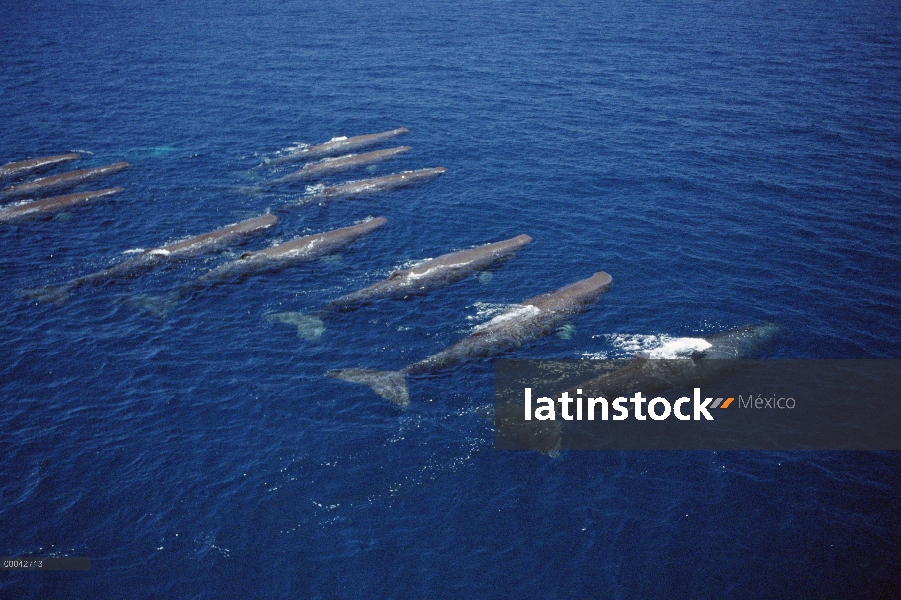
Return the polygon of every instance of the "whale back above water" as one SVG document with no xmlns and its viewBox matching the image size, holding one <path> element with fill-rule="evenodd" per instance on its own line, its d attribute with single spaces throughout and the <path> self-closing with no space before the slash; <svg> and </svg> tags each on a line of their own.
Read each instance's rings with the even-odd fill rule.
<svg viewBox="0 0 901 600">
<path fill-rule="evenodd" d="M 394 271 L 385 279 L 329 302 L 319 313 L 324 315 L 334 312 L 347 312 L 377 299 L 392 298 L 405 298 L 413 295 L 422 294 L 458 281 L 470 274 L 488 268 L 498 262 L 509 258 L 518 250 L 532 241 L 530 236 L 523 234 L 514 238 L 444 255 L 433 259 L 426 260 L 409 269 Z"/>
<path fill-rule="evenodd" d="M 128 279 L 151 269 L 164 262 L 194 256 L 201 253 L 213 251 L 248 236 L 262 232 L 275 225 L 278 219 L 273 215 L 267 214 L 230 225 L 215 231 L 195 236 L 163 246 L 145 250 L 105 269 L 79 277 L 61 285 L 22 291 L 21 296 L 41 302 L 53 302 L 60 304 L 77 288 L 88 285 L 97 285 L 112 281 Z"/>
<path fill-rule="evenodd" d="M 309 163 L 299 170 L 274 180 L 269 183 L 267 187 L 291 183 L 297 181 L 309 181 L 332 174 L 343 172 L 354 168 L 384 161 L 394 158 L 410 150 L 411 146 L 401 146 L 393 148 L 358 154 L 352 154 L 331 158 L 327 158 L 321 161 Z"/>
<path fill-rule="evenodd" d="M 334 186 L 326 187 L 312 197 L 345 197 L 365 195 L 396 189 L 433 179 L 447 171 L 446 167 L 436 167 L 410 171 L 354 181 Z"/>
<path fill-rule="evenodd" d="M 525 300 L 512 310 L 499 316 L 480 326 L 467 337 L 446 349 L 398 371 L 384 371 L 362 368 L 341 369 L 327 372 L 328 376 L 356 383 L 366 384 L 377 394 L 400 406 L 409 405 L 409 393 L 406 383 L 406 376 L 433 373 L 451 368 L 468 360 L 490 357 L 519 347 L 531 340 L 551 332 L 559 324 L 598 300 L 611 286 L 612 277 L 605 272 L 599 272 L 586 279 L 565 286 L 554 291 Z"/>
<path fill-rule="evenodd" d="M 361 237 L 384 226 L 388 222 L 385 217 L 377 217 L 355 225 L 302 237 L 261 250 L 246 252 L 237 259 L 216 268 L 184 287 L 184 292 L 218 284 L 234 277 L 256 272 L 260 273 L 277 270 L 291 265 L 310 261 L 335 251 L 355 241 Z"/>
<path fill-rule="evenodd" d="M 279 164 L 320 157 L 331 156 L 377 144 L 384 140 L 408 133 L 408 129 L 402 127 L 387 131 L 350 137 L 338 137 L 323 143 L 306 147 L 298 151 L 271 161 L 270 164 Z"/>
<path fill-rule="evenodd" d="M 94 191 L 75 193 L 38 200 L 24 202 L 5 207 L 0 210 L 0 222 L 6 222 L 53 213 L 76 205 L 83 204 L 98 199 L 111 196 L 123 192 L 124 188 L 118 187 Z"/>
<path fill-rule="evenodd" d="M 544 311 L 559 311 L 574 310 L 587 304 L 593 303 L 597 298 L 608 290 L 612 282 L 612 277 L 605 272 L 598 272 L 591 277 L 568 285 L 549 293 L 543 294 L 524 300 L 521 304 L 534 306 Z"/>
<path fill-rule="evenodd" d="M 10 163 L 0 166 L 0 179 L 7 178 L 13 178 L 32 173 L 81 158 L 81 154 L 77 153 L 68 153 L 65 154 L 36 158 Z"/>
<path fill-rule="evenodd" d="M 83 169 L 37 179 L 29 182 L 7 187 L 2 190 L 2 195 L 8 198 L 23 197 L 31 195 L 39 195 L 51 192 L 74 187 L 82 183 L 117 173 L 125 169 L 130 165 L 126 162 L 121 161 L 116 163 L 99 167 Z"/>
<path fill-rule="evenodd" d="M 224 245 L 239 237 L 259 232 L 272 227 L 278 222 L 277 217 L 271 214 L 265 214 L 260 216 L 245 220 L 211 232 L 193 237 L 161 247 L 157 250 L 173 254 L 187 255 L 203 251 L 215 246 Z"/>
<path fill-rule="evenodd" d="M 547 334 L 564 321 L 593 303 L 608 290 L 613 278 L 605 272 L 598 272 L 591 277 L 565 286 L 554 291 L 525 300 L 515 308 L 477 327 L 473 333 L 449 348 L 409 366 L 404 370 L 409 374 L 417 374 L 442 370 L 466 360 L 486 357 L 519 347 L 528 341 Z"/>
</svg>

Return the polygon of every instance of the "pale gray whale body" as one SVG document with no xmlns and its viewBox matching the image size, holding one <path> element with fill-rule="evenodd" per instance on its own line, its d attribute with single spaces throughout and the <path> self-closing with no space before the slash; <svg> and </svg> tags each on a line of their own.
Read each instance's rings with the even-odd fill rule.
<svg viewBox="0 0 901 600">
<path fill-rule="evenodd" d="M 348 182 L 340 185 L 327 187 L 316 193 L 301 198 L 297 203 L 302 204 L 319 200 L 337 198 L 342 198 L 367 195 L 393 190 L 430 180 L 446 172 L 447 168 L 437 167 L 393 174 L 379 177 Z"/>
<path fill-rule="evenodd" d="M 378 217 L 355 225 L 299 238 L 262 250 L 244 253 L 240 258 L 218 267 L 182 288 L 182 293 L 213 286 L 243 275 L 275 271 L 294 265 L 310 261 L 333 252 L 384 226 L 388 220 L 383 217 Z"/>
<path fill-rule="evenodd" d="M 13 178 L 32 173 L 81 158 L 80 153 L 69 153 L 67 154 L 57 155 L 37 158 L 15 162 L 0 166 L 0 179 L 5 178 Z"/>
<path fill-rule="evenodd" d="M 325 143 L 306 147 L 289 155 L 272 160 L 268 164 L 280 164 L 284 163 L 336 155 L 377 144 L 382 141 L 407 133 L 408 129 L 402 127 L 388 131 L 351 137 L 337 137 Z"/>
<path fill-rule="evenodd" d="M 113 164 L 94 168 L 83 169 L 37 179 L 29 182 L 7 187 L 2 190 L 2 195 L 8 198 L 42 195 L 48 193 L 74 187 L 82 183 L 113 174 L 122 171 L 129 166 L 127 162 L 121 161 Z"/>
<path fill-rule="evenodd" d="M 410 146 L 403 146 L 359 154 L 353 154 L 332 158 L 328 158 L 318 162 L 308 163 L 301 169 L 270 182 L 266 187 L 273 187 L 279 185 L 288 184 L 299 181 L 309 181 L 332 174 L 343 172 L 361 166 L 373 164 L 394 158 L 410 150 Z"/>
<path fill-rule="evenodd" d="M 609 288 L 612 282 L 611 276 L 605 272 L 598 272 L 591 277 L 563 287 L 555 291 L 524 300 L 513 310 L 503 314 L 480 326 L 471 334 L 453 346 L 398 371 L 381 371 L 359 368 L 328 371 L 327 376 L 369 385 L 375 393 L 401 406 L 409 404 L 409 394 L 405 379 L 407 375 L 417 375 L 437 372 L 451 368 L 465 361 L 492 356 L 521 346 L 530 340 L 549 334 L 560 324 L 595 303 Z"/>
<path fill-rule="evenodd" d="M 151 269 L 164 262 L 177 260 L 216 250 L 248 236 L 260 233 L 272 227 L 278 221 L 274 215 L 267 214 L 250 219 L 210 232 L 160 247 L 145 250 L 109 268 L 77 278 L 63 285 L 24 291 L 23 296 L 43 302 L 54 302 L 61 303 L 75 289 L 88 285 L 96 285 L 129 278 Z"/>
<path fill-rule="evenodd" d="M 125 189 L 119 187 L 94 191 L 77 193 L 53 197 L 41 200 L 29 201 L 13 205 L 0 209 L 0 223 L 13 221 L 29 217 L 33 217 L 59 211 L 70 207 L 117 194 Z"/>
<path fill-rule="evenodd" d="M 266 317 L 269 321 L 287 323 L 298 327 L 298 334 L 309 340 L 317 339 L 325 330 L 323 319 L 336 312 L 349 312 L 379 299 L 400 299 L 425 293 L 454 283 L 473 273 L 486 269 L 499 262 L 510 258 L 518 250 L 532 241 L 530 236 L 524 234 L 510 239 L 440 256 L 420 263 L 409 269 L 395 271 L 387 278 L 362 289 L 329 302 L 314 317 L 297 312 L 272 313 Z"/>
</svg>

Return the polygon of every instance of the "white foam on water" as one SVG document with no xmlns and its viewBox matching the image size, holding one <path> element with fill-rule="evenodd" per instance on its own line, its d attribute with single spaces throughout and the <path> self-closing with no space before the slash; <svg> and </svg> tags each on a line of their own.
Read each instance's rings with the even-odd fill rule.
<svg viewBox="0 0 901 600">
<path fill-rule="evenodd" d="M 279 150 L 276 154 L 280 155 L 282 154 L 286 154 L 290 155 L 301 151 L 310 146 L 308 143 L 298 142 L 297 143 Z"/>
<path fill-rule="evenodd" d="M 281 158 L 295 155 L 300 153 L 310 145 L 302 142 L 298 142 L 274 152 L 272 157 L 263 157 L 262 165 L 266 165 Z"/>
<path fill-rule="evenodd" d="M 595 337 L 604 337 L 614 349 L 610 352 L 585 353 L 581 356 L 585 358 L 599 359 L 618 358 L 628 358 L 639 352 L 647 353 L 650 358 L 657 359 L 689 358 L 693 352 L 706 350 L 712 345 L 702 338 L 682 337 L 674 337 L 664 334 L 609 334 Z"/>
<path fill-rule="evenodd" d="M 333 142 L 344 141 L 348 139 L 348 137 L 346 136 L 338 136 L 330 139 L 329 142 Z"/>
<path fill-rule="evenodd" d="M 486 328 L 495 326 L 507 321 L 515 319 L 524 319 L 538 314 L 542 311 L 537 307 L 532 305 L 514 305 L 515 307 L 491 319 L 487 322 L 480 324 L 474 327 L 473 331 L 478 331 Z"/>
<path fill-rule="evenodd" d="M 122 254 L 132 254 L 141 253 L 145 252 L 145 249 L 141 248 L 132 248 L 134 249 L 129 249 L 122 252 Z"/>
<path fill-rule="evenodd" d="M 350 156 L 356 156 L 353 154 L 348 155 L 336 157 L 328 157 L 315 162 L 309 164 L 304 167 L 305 169 L 308 168 L 312 165 L 319 165 L 328 164 L 340 160 L 348 158 Z"/>
<path fill-rule="evenodd" d="M 475 321 L 480 322 L 488 320 L 521 307 L 519 304 L 478 302 L 473 305 L 477 314 L 465 317 L 467 321 Z"/>
<path fill-rule="evenodd" d="M 426 277 L 431 275 L 437 271 L 447 271 L 459 267 L 464 267 L 470 263 L 466 262 L 461 263 L 438 265 L 421 273 L 410 273 L 408 276 L 409 279 L 414 280 Z"/>
<path fill-rule="evenodd" d="M 694 352 L 699 351 L 703 351 L 711 347 L 711 344 L 702 338 L 674 338 L 665 342 L 658 348 L 654 349 L 649 352 L 649 357 L 653 359 L 674 358 L 688 358 Z"/>
<path fill-rule="evenodd" d="M 405 262 L 400 266 L 397 267 L 393 270 L 398 270 L 413 269 L 433 259 L 434 258 L 426 258 L 422 259 L 411 259 Z"/>
</svg>

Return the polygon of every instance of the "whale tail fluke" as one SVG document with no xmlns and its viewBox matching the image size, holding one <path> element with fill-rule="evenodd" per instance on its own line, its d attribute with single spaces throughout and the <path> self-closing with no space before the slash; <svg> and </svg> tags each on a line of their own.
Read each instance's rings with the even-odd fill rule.
<svg viewBox="0 0 901 600">
<path fill-rule="evenodd" d="M 68 298 L 73 286 L 70 285 L 60 285 L 56 286 L 48 286 L 40 288 L 28 289 L 19 292 L 19 296 L 25 299 L 47 304 L 53 303 L 59 306 L 63 305 Z"/>
<path fill-rule="evenodd" d="M 175 291 L 165 295 L 141 294 L 127 297 L 125 301 L 129 306 L 142 310 L 154 317 L 162 320 L 166 318 L 171 310 L 179 299 L 181 295 L 179 291 Z"/>
<path fill-rule="evenodd" d="M 304 314 L 300 312 L 283 312 L 279 313 L 270 313 L 265 316 L 267 321 L 277 323 L 283 323 L 296 326 L 298 336 L 308 341 L 318 341 L 325 330 L 325 326 L 323 320 L 318 317 Z"/>
<path fill-rule="evenodd" d="M 326 372 L 326 375 L 347 381 L 366 384 L 378 395 L 402 407 L 406 407 L 409 403 L 409 394 L 405 378 L 405 373 L 401 371 L 383 371 L 361 368 L 353 368 Z"/>
</svg>

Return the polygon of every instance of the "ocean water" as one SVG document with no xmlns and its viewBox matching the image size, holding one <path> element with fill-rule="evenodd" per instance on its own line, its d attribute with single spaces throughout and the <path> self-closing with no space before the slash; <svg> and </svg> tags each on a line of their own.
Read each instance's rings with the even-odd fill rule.
<svg viewBox="0 0 901 600">
<path fill-rule="evenodd" d="M 329 369 L 360 366 L 394 370 L 444 348 L 515 302 L 605 270 L 615 279 L 611 291 L 567 329 L 507 355 L 519 358 L 617 357 L 753 322 L 778 321 L 784 332 L 767 356 L 782 358 L 901 358 L 901 12 L 894 2 L 564 2 L 541 6 L 515 2 L 114 2 L 1 0 L 0 10 L 0 163 L 75 150 L 87 153 L 78 168 L 127 160 L 131 168 L 91 188 L 122 184 L 125 193 L 50 219 L 0 226 L 0 555 L 91 557 L 89 572 L 0 573 L 3 598 L 651 598 L 892 597 L 901 585 L 901 458 L 895 453 L 795 452 L 574 452 L 555 457 L 493 450 L 493 370 L 490 360 L 410 381 L 411 405 L 402 411 L 360 386 L 322 376 Z M 428 184 L 367 198 L 281 209 L 306 193 L 303 186 L 256 193 L 247 189 L 286 172 L 266 163 L 297 145 L 403 127 L 412 150 L 402 158 L 326 182 L 440 165 L 449 172 Z M 319 342 L 305 341 L 292 327 L 265 319 L 272 312 L 314 310 L 413 261 L 524 233 L 536 241 L 491 273 L 406 302 L 384 302 L 329 320 Z M 175 303 L 164 320 L 133 306 L 144 295 L 162 295 L 248 249 L 350 224 L 369 216 L 386 216 L 389 225 L 326 260 L 224 285 Z M 17 292 L 66 280 L 110 266 L 128 250 L 157 246 L 269 211 L 281 217 L 276 229 L 228 251 L 168 266 L 138 279 L 78 290 L 62 307 L 24 301 Z"/>
</svg>

